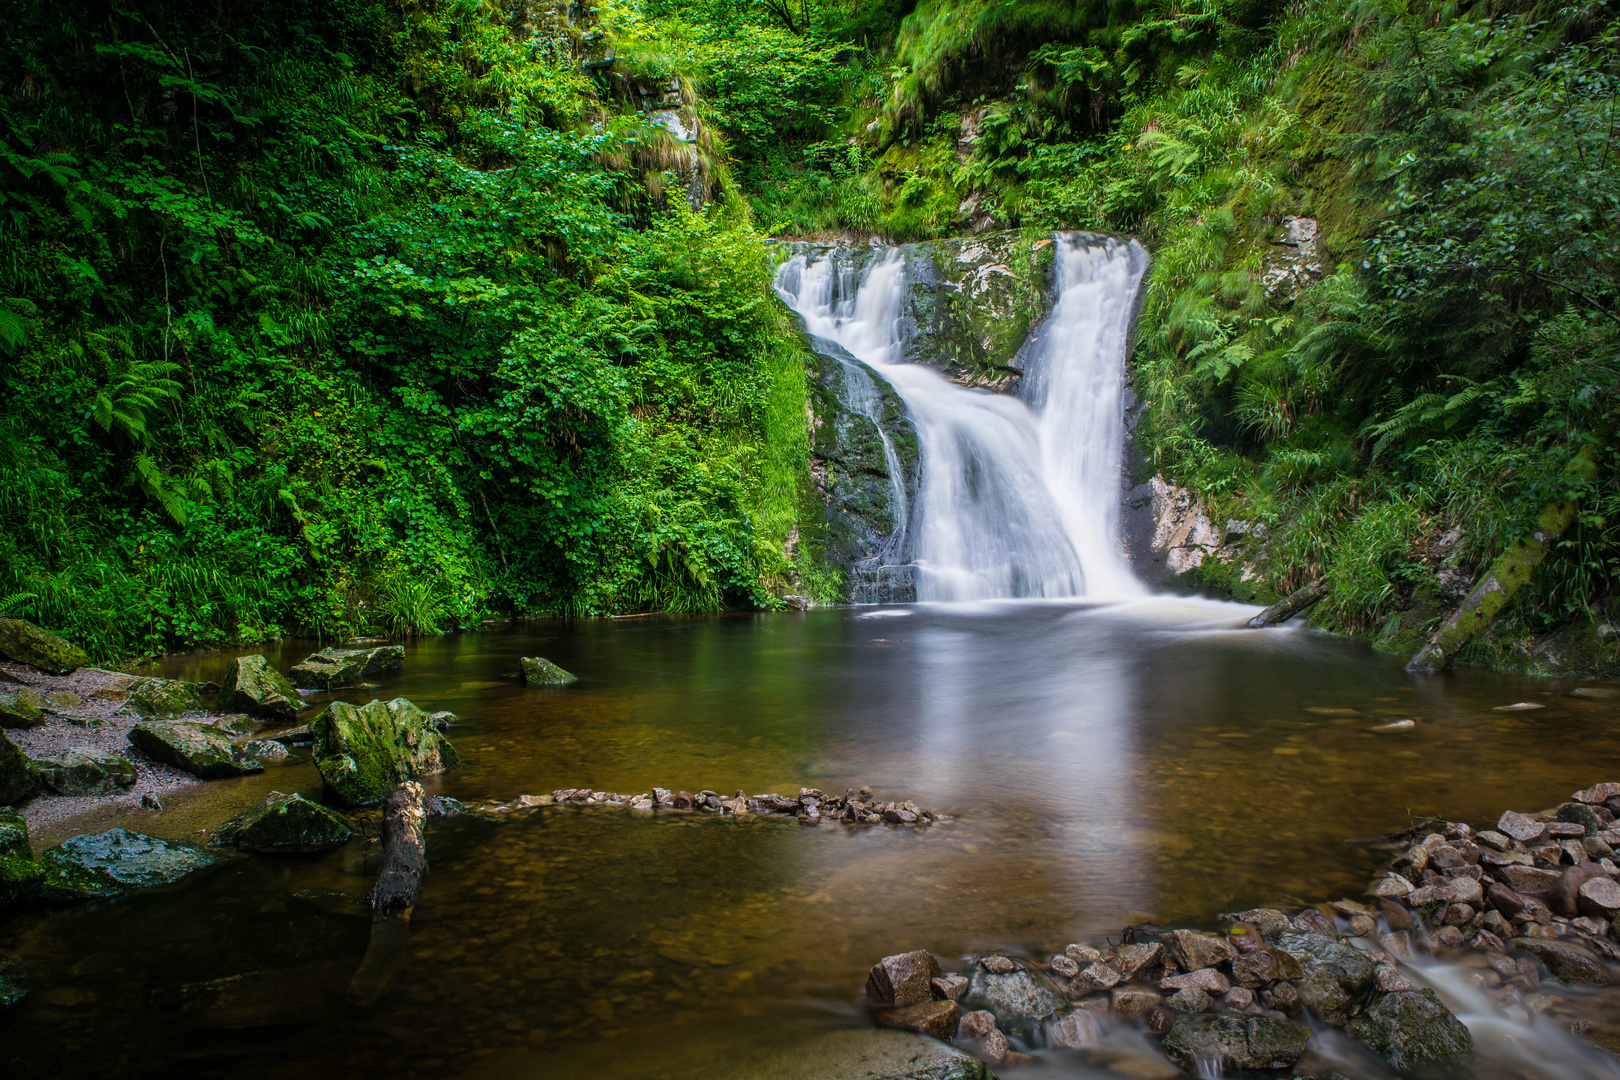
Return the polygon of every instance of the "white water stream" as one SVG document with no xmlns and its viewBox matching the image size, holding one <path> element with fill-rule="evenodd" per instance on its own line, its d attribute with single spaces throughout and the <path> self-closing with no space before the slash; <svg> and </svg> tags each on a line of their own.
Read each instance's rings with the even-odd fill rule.
<svg viewBox="0 0 1620 1080">
<path fill-rule="evenodd" d="M 998 598 L 1129 597 L 1142 595 L 1116 539 L 1121 470 L 1124 354 L 1137 290 L 1147 265 L 1146 253 L 1134 242 L 1076 234 L 1056 237 L 1057 301 L 1037 335 L 1026 373 L 1023 399 L 961 387 L 930 367 L 903 360 L 899 320 L 906 281 L 901 253 L 891 248 L 862 275 L 827 253 L 793 256 L 778 269 L 777 292 L 803 319 L 808 333 L 833 340 L 878 372 L 903 399 L 918 430 L 922 479 L 910 526 L 920 600 L 963 601 Z"/>
</svg>

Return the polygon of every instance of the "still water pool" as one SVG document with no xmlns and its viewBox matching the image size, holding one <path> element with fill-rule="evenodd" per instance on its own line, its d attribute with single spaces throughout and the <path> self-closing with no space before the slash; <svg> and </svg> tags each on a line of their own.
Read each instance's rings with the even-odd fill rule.
<svg viewBox="0 0 1620 1080">
<path fill-rule="evenodd" d="M 410 644 L 404 671 L 363 696 L 400 696 L 465 718 L 451 735 L 467 764 L 429 786 L 471 803 L 576 786 L 636 793 L 660 786 L 725 793 L 860 788 L 957 815 L 955 821 L 926 831 L 553 808 L 514 821 L 449 820 L 431 830 L 429 875 L 412 923 L 411 957 L 400 986 L 375 1009 L 351 1009 L 341 996 L 366 947 L 369 921 L 359 903 L 379 865 L 379 844 L 314 856 L 237 858 L 176 888 L 98 907 L 0 922 L 0 948 L 25 956 L 38 992 L 0 1023 L 4 1076 L 650 1076 L 669 1062 L 724 1062 L 816 1027 L 848 1024 L 867 968 L 880 955 L 924 946 L 946 955 L 1001 945 L 1041 952 L 1142 921 L 1206 921 L 1220 910 L 1358 896 L 1385 853 L 1351 841 L 1400 829 L 1430 814 L 1471 821 L 1551 805 L 1595 780 L 1620 778 L 1615 703 L 1567 696 L 1571 684 L 1469 671 L 1419 678 L 1361 644 L 1300 630 L 1238 630 L 1250 609 L 1199 601 L 1159 599 L 1114 606 L 1031 603 L 822 610 L 807 613 L 534 622 Z M 120 825 L 188 841 L 270 789 L 318 795 L 320 780 L 305 758 L 283 769 L 177 793 L 165 814 L 109 815 L 78 828 Z M 569 688 L 525 688 L 514 678 L 519 656 L 543 654 L 582 676 Z M 164 673 L 217 678 L 233 654 L 175 659 Z M 284 670 L 312 646 L 290 641 L 273 658 Z M 1367 729 L 1410 717 L 1413 729 L 1375 734 Z M 1492 711 L 1517 701 L 1544 704 L 1539 710 Z"/>
</svg>

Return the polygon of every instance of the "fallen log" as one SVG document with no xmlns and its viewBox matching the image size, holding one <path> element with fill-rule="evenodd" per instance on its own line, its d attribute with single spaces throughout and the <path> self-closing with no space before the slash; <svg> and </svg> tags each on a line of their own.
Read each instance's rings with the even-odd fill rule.
<svg viewBox="0 0 1620 1080">
<path fill-rule="evenodd" d="M 1265 628 L 1279 625 L 1313 605 L 1329 593 L 1329 580 L 1324 575 L 1304 585 L 1250 619 L 1246 624 L 1248 628 Z"/>
<path fill-rule="evenodd" d="M 1509 544 L 1459 606 L 1434 632 L 1427 644 L 1407 663 L 1407 672 L 1434 674 L 1448 667 L 1459 652 L 1488 627 L 1520 587 L 1528 583 L 1536 567 L 1545 559 L 1553 544 L 1574 521 L 1579 503 L 1572 493 L 1543 505 L 1538 516 L 1537 527 L 1532 533 Z M 1588 442 L 1566 467 L 1565 472 L 1572 482 L 1590 481 L 1596 476 L 1595 445 Z"/>
<path fill-rule="evenodd" d="M 395 787 L 383 804 L 384 865 L 367 897 L 373 908 L 373 924 L 366 954 L 351 981 L 348 996 L 354 1005 L 371 1005 L 387 991 L 403 968 L 409 943 L 409 921 L 427 864 L 425 840 L 427 818 L 455 812 L 455 804 L 450 801 L 426 796 L 419 782 L 407 781 Z"/>
</svg>

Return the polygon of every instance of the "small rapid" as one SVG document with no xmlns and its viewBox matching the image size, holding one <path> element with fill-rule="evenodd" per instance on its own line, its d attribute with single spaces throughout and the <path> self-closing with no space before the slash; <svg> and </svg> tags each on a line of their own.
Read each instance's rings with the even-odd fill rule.
<svg viewBox="0 0 1620 1080">
<path fill-rule="evenodd" d="M 780 266 L 775 283 L 779 296 L 801 316 L 808 334 L 835 342 L 889 382 L 905 403 L 918 432 L 923 476 L 908 526 L 920 600 L 954 602 L 1004 598 L 1122 598 L 1143 595 L 1116 540 L 1122 459 L 1124 357 L 1136 295 L 1149 260 L 1136 242 L 1083 234 L 1056 236 L 1057 299 L 1053 310 L 1031 338 L 1023 398 L 964 388 L 930 367 L 905 361 L 899 314 L 906 282 L 904 259 L 893 247 L 861 270 L 826 251 L 795 254 Z"/>
</svg>

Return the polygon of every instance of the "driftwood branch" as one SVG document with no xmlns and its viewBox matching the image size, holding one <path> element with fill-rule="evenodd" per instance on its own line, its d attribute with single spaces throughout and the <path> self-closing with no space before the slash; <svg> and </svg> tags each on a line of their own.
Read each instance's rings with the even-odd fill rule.
<svg viewBox="0 0 1620 1080">
<path fill-rule="evenodd" d="M 1329 590 L 1329 580 L 1324 576 L 1316 579 L 1296 590 L 1250 619 L 1246 625 L 1250 628 L 1265 628 L 1279 625 L 1308 608 L 1326 596 Z"/>
<path fill-rule="evenodd" d="M 453 812 L 447 801 L 426 796 L 419 782 L 407 781 L 394 788 L 383 805 L 384 866 L 367 898 L 373 907 L 373 926 L 366 954 L 349 986 L 349 999 L 357 1005 L 371 1005 L 388 990 L 404 966 L 409 940 L 409 921 L 427 864 L 425 840 L 427 818 Z"/>
</svg>

